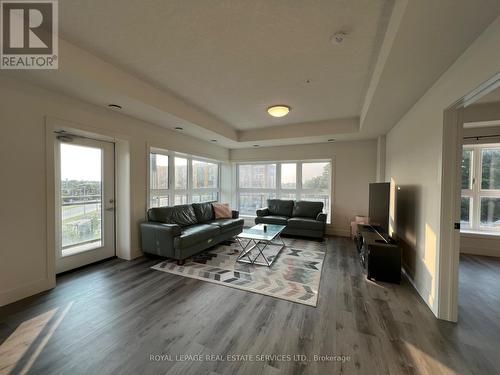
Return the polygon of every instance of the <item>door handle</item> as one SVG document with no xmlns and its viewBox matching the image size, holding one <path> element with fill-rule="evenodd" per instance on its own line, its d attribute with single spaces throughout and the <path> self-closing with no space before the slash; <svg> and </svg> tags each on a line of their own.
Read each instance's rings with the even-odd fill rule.
<svg viewBox="0 0 500 375">
<path fill-rule="evenodd" d="M 113 211 L 115 210 L 115 206 L 111 206 L 111 207 L 106 208 L 106 211 Z M 110 199 L 109 202 L 111 204 L 113 204 L 115 202 L 114 199 Z"/>
</svg>

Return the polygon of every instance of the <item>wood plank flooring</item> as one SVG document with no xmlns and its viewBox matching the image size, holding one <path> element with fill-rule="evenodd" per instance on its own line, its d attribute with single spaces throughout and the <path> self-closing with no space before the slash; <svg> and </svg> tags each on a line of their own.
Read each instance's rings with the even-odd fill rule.
<svg viewBox="0 0 500 375">
<path fill-rule="evenodd" d="M 130 262 L 115 259 L 59 277 L 57 289 L 0 308 L 0 373 L 61 374 L 312 374 L 485 374 L 500 373 L 498 358 L 500 344 L 499 313 L 500 266 L 483 265 L 497 278 L 485 275 L 485 280 L 479 280 L 487 290 L 479 293 L 466 285 L 478 282 L 475 272 L 478 260 L 470 257 L 464 260 L 461 299 L 474 306 L 461 307 L 461 323 L 455 324 L 437 321 L 406 281 L 398 285 L 368 282 L 362 273 L 353 243 L 346 238 L 329 238 L 318 304 L 316 308 L 157 271 L 149 270 L 159 259 L 140 258 Z M 315 356 L 347 356 L 343 361 L 327 357 L 315 361 Z M 292 358 L 277 355 L 306 355 Z M 246 355 L 254 358 L 237 357 Z"/>
</svg>

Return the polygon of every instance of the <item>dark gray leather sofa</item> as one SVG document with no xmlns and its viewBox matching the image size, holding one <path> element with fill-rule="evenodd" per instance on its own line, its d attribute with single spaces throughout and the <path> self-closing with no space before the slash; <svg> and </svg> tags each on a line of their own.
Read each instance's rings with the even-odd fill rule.
<svg viewBox="0 0 500 375">
<path fill-rule="evenodd" d="M 220 219 L 216 220 L 211 203 L 190 204 L 168 207 L 150 208 L 147 213 L 148 221 L 140 224 L 141 233 L 142 252 L 175 259 L 182 264 L 185 259 L 216 244 L 229 239 L 242 232 L 244 220 L 238 218 L 238 211 L 233 211 L 232 219 Z"/>
<path fill-rule="evenodd" d="M 322 213 L 323 207 L 323 203 L 321 202 L 268 199 L 267 202 L 268 207 L 257 210 L 257 216 L 255 220 L 256 225 L 261 223 L 270 224 L 286 225 L 285 230 L 281 233 L 285 234 L 303 236 L 317 238 L 324 238 L 325 232 L 327 215 Z"/>
</svg>

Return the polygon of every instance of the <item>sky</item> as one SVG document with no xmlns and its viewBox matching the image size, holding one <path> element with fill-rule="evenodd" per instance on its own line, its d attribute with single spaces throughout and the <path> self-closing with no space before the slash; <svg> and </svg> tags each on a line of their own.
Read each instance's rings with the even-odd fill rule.
<svg viewBox="0 0 500 375">
<path fill-rule="evenodd" d="M 303 163 L 302 175 L 303 179 L 308 180 L 318 176 L 322 175 L 326 163 L 322 162 L 317 163 Z M 282 163 L 282 183 L 293 183 L 296 181 L 296 177 L 295 173 L 296 169 L 296 163 L 290 164 Z M 304 169 L 304 164 L 306 166 Z"/>
<path fill-rule="evenodd" d="M 61 143 L 61 180 L 74 180 L 97 181 L 101 181 L 101 158 L 102 150 L 98 148 L 94 148 L 64 143 Z"/>
<path fill-rule="evenodd" d="M 70 144 L 66 143 L 61 143 L 61 180 L 76 180 L 97 181 L 101 181 L 101 157 L 102 153 L 101 149 Z M 325 163 L 307 163 L 307 167 L 303 169 L 303 178 L 309 179 L 322 174 Z M 295 163 L 292 164 L 282 163 L 282 182 L 286 183 L 288 182 L 295 183 Z M 168 165 L 166 156 L 165 158 L 157 158 L 157 163 L 161 165 Z M 176 160 L 176 164 L 181 165 L 183 160 Z"/>
</svg>

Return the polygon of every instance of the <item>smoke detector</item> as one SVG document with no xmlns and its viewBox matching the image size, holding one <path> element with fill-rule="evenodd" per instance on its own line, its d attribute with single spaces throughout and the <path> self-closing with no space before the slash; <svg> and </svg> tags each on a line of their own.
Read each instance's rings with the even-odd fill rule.
<svg viewBox="0 0 500 375">
<path fill-rule="evenodd" d="M 348 35 L 347 32 L 343 31 L 339 31 L 337 32 L 331 36 L 330 41 L 333 45 L 338 45 L 343 43 L 347 35 Z"/>
</svg>

